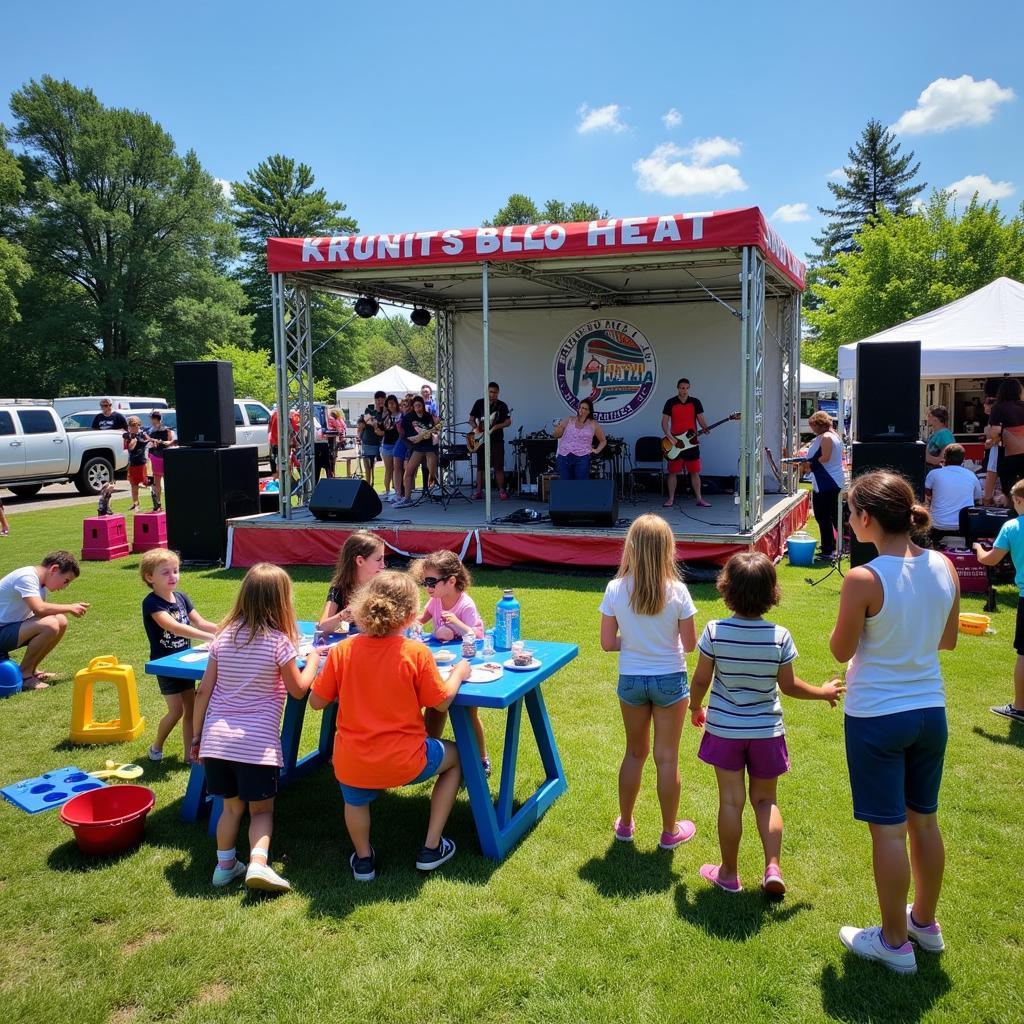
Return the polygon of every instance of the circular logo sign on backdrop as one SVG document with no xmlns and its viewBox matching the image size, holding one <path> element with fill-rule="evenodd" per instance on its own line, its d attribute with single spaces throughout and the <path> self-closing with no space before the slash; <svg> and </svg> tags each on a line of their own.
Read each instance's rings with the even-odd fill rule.
<svg viewBox="0 0 1024 1024">
<path fill-rule="evenodd" d="M 566 336 L 557 351 L 554 363 L 554 375 L 557 389 L 567 405 L 575 411 L 581 400 L 587 398 L 592 401 L 596 420 L 601 423 L 615 423 L 626 419 L 640 410 L 653 392 L 656 375 L 656 360 L 654 352 L 645 335 L 632 324 L 612 319 L 595 320 L 579 326 Z"/>
</svg>

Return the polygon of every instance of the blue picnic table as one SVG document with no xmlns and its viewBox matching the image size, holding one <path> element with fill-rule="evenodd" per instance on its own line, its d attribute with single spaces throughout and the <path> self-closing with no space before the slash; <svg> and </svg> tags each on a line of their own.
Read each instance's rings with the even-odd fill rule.
<svg viewBox="0 0 1024 1024">
<path fill-rule="evenodd" d="M 491 683 L 464 683 L 450 708 L 449 714 L 482 852 L 495 860 L 502 860 L 523 835 L 568 787 L 540 685 L 578 655 L 577 644 L 540 641 L 530 643 L 540 667 L 526 671 L 504 670 L 502 677 Z M 337 714 L 336 702 L 323 710 L 317 749 L 299 758 L 299 749 L 308 699 L 287 696 L 281 734 L 284 763 L 280 775 L 281 788 L 296 782 L 331 759 Z M 506 710 L 501 778 L 496 800 L 492 796 L 468 712 L 473 707 Z M 514 808 L 515 781 L 524 705 L 546 777 L 535 790 L 518 808 Z M 193 764 L 181 813 L 183 820 L 196 821 L 210 813 L 210 834 L 214 832 L 222 801 L 207 794 L 203 767 Z M 145 672 L 175 678 L 200 680 L 208 663 L 206 652 L 192 649 L 147 662 Z M 311 642 L 314 622 L 299 622 L 303 643 Z M 505 651 L 488 660 L 502 662 L 510 657 Z M 459 656 L 459 644 L 449 644 L 447 648 Z M 485 659 L 477 657 L 473 663 L 482 663 Z"/>
</svg>

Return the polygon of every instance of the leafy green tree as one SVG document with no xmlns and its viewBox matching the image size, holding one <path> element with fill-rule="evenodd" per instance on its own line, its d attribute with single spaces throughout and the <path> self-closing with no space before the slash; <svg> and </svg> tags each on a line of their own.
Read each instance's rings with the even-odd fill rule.
<svg viewBox="0 0 1024 1024">
<path fill-rule="evenodd" d="M 814 335 L 802 344 L 802 358 L 817 367 L 835 373 L 839 346 L 859 340 L 948 303 L 990 283 L 1000 275 L 1024 280 L 1024 208 L 1008 221 L 993 203 L 978 203 L 976 196 L 960 216 L 950 210 L 948 193 L 934 191 L 923 213 L 904 217 L 883 210 L 856 235 L 854 251 L 837 255 L 834 266 L 819 270 L 819 282 L 811 286 L 821 305 L 805 315 Z"/>
<path fill-rule="evenodd" d="M 563 223 L 596 219 L 602 215 L 595 204 L 579 201 L 568 204 L 558 199 L 549 199 L 541 210 L 530 197 L 520 193 L 510 195 L 504 206 L 496 213 L 491 221 L 484 221 L 484 226 L 501 226 L 552 223 Z"/>
<path fill-rule="evenodd" d="M 844 181 L 828 182 L 828 187 L 836 201 L 834 209 L 818 208 L 819 213 L 830 219 L 823 234 L 813 240 L 821 252 L 812 262 L 829 264 L 835 254 L 852 251 L 856 246 L 855 234 L 884 210 L 897 215 L 905 215 L 911 212 L 913 200 L 925 189 L 926 184 L 912 184 L 921 163 L 910 164 L 914 158 L 913 151 L 901 156 L 900 147 L 892 134 L 877 120 L 871 119 L 862 132 L 859 140 L 848 152 L 848 163 L 844 168 Z"/>
<path fill-rule="evenodd" d="M 241 398 L 252 397 L 271 407 L 277 400 L 277 389 L 276 368 L 271 364 L 269 351 L 262 349 L 244 348 L 239 345 L 214 343 L 209 348 L 203 359 L 229 361 L 232 365 L 235 396 Z M 314 384 L 314 396 L 318 401 L 334 401 L 334 390 L 327 380 L 316 380 Z"/>
<path fill-rule="evenodd" d="M 315 178 L 310 166 L 279 154 L 274 154 L 249 171 L 245 180 L 231 184 L 233 219 L 239 237 L 242 254 L 239 276 L 254 316 L 254 336 L 257 346 L 272 352 L 273 338 L 271 279 L 267 272 L 266 245 L 269 237 L 304 237 L 354 233 L 358 231 L 357 221 L 343 214 L 346 208 L 343 202 L 329 200 L 324 189 L 315 187 Z M 367 365 L 355 331 L 341 329 L 351 316 L 351 306 L 335 296 L 316 294 L 313 300 L 311 323 L 315 345 L 331 338 L 314 358 L 317 372 L 327 375 L 337 386 L 345 386 L 363 378 Z"/>
<path fill-rule="evenodd" d="M 181 358 L 198 358 L 212 341 L 247 343 L 251 330 L 241 288 L 225 273 L 238 248 L 220 189 L 192 151 L 180 157 L 170 136 L 145 113 L 103 106 L 92 91 L 46 76 L 12 94 L 13 136 L 25 149 L 21 164 L 26 176 L 24 245 L 33 274 L 19 296 L 24 321 L 8 334 L 0 359 L 15 378 L 35 380 L 35 390 L 50 395 L 83 389 L 159 393 L 169 391 L 172 362 Z"/>
<path fill-rule="evenodd" d="M 30 270 L 23 248 L 17 243 L 19 220 L 18 209 L 24 189 L 22 172 L 14 155 L 6 146 L 6 130 L 0 124 L 0 332 L 19 320 L 17 291 L 27 280 Z"/>
<path fill-rule="evenodd" d="M 375 374 L 397 364 L 412 372 L 431 380 L 436 377 L 436 334 L 434 321 L 422 328 L 416 326 L 400 315 L 390 315 L 385 318 L 383 313 L 375 319 L 363 321 L 361 328 L 370 373 Z"/>
</svg>

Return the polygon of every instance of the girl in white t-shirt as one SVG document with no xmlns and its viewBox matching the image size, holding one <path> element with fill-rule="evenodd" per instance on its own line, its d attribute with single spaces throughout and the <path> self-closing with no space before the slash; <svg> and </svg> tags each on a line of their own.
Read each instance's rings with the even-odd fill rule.
<svg viewBox="0 0 1024 1024">
<path fill-rule="evenodd" d="M 617 577 L 608 583 L 601 605 L 601 649 L 619 652 L 619 679 L 617 691 L 626 734 L 626 749 L 619 774 L 619 815 L 613 828 L 616 840 L 633 842 L 635 827 L 633 813 L 650 747 L 651 726 L 653 721 L 657 791 L 663 819 L 659 847 L 670 850 L 692 838 L 697 829 L 692 821 L 676 819 L 680 797 L 679 744 L 689 700 L 685 654 L 696 648 L 695 605 L 679 576 L 675 553 L 675 539 L 667 522 L 657 515 L 645 514 L 635 519 L 628 532 Z"/>
</svg>

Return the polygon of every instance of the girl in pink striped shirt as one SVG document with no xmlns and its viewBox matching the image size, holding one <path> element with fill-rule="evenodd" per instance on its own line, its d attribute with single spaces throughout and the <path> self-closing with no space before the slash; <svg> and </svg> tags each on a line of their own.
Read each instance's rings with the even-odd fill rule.
<svg viewBox="0 0 1024 1024">
<path fill-rule="evenodd" d="M 209 660 L 195 702 L 192 759 L 204 766 L 209 794 L 223 798 L 223 809 L 217 824 L 217 866 L 213 875 L 213 886 L 224 886 L 244 875 L 247 887 L 272 892 L 287 892 L 291 886 L 267 864 L 279 770 L 283 763 L 280 735 L 281 718 L 286 696 L 304 697 L 313 682 L 325 649 L 314 649 L 300 673 L 297 661 L 298 632 L 290 577 L 276 565 L 261 562 L 247 572 L 234 605 L 211 644 Z M 249 808 L 250 862 L 248 866 L 236 858 L 235 844 L 247 803 Z"/>
</svg>

